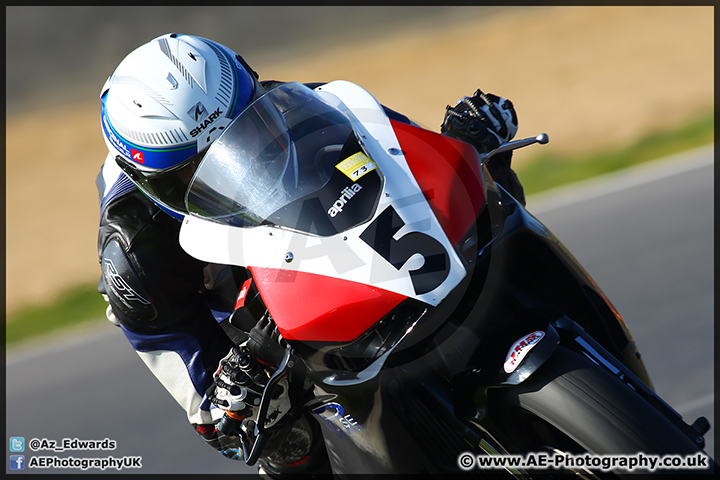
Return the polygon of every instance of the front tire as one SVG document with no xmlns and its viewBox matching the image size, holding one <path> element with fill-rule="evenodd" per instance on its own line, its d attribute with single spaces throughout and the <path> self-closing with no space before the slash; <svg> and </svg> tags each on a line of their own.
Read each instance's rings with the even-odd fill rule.
<svg viewBox="0 0 720 480">
<path fill-rule="evenodd" d="M 584 356 L 560 346 L 539 370 L 520 385 L 502 390 L 503 400 L 510 405 L 517 435 L 527 435 L 523 443 L 526 448 L 536 447 L 535 451 L 551 449 L 556 452 L 579 453 L 585 452 L 597 455 L 627 456 L 642 453 L 648 455 L 690 455 L 702 452 L 700 448 L 666 417 L 628 386 Z M 672 469 L 662 473 L 683 474 L 683 470 Z M 687 473 L 708 473 L 707 470 L 688 470 Z M 621 477 L 626 471 L 612 470 Z M 601 469 L 601 477 L 610 472 Z M 646 469 L 634 473 L 649 473 Z M 708 458 L 709 465 L 715 464 Z"/>
</svg>

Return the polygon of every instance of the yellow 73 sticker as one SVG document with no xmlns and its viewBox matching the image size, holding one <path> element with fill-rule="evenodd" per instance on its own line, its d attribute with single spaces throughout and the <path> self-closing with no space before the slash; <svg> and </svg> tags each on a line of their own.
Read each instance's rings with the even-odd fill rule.
<svg viewBox="0 0 720 480">
<path fill-rule="evenodd" d="M 352 180 L 356 181 L 365 174 L 377 168 L 377 165 L 366 155 L 362 152 L 359 152 L 352 155 L 335 166 L 337 168 Z"/>
</svg>

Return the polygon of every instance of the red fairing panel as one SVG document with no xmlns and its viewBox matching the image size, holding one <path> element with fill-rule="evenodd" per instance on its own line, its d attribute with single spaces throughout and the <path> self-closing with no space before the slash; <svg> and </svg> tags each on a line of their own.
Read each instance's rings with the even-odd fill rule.
<svg viewBox="0 0 720 480">
<path fill-rule="evenodd" d="M 283 337 L 288 340 L 345 342 L 354 340 L 368 329 L 407 297 L 391 292 L 360 283 L 314 274 L 270 268 L 249 267 L 261 295 L 267 305 L 272 305 L 273 319 Z"/>
<path fill-rule="evenodd" d="M 453 138 L 416 127 L 390 120 L 408 164 L 436 217 L 453 246 L 457 246 L 464 235 L 475 221 L 486 200 L 483 180 L 480 171 L 479 159 L 476 150 L 471 145 Z"/>
</svg>

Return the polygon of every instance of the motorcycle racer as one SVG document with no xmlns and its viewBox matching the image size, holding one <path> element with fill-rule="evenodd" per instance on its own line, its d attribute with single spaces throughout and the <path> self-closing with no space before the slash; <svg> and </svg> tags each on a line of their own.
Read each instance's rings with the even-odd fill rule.
<svg viewBox="0 0 720 480">
<path fill-rule="evenodd" d="M 102 274 L 98 289 L 108 302 L 107 318 L 121 329 L 145 364 L 188 415 L 188 422 L 208 444 L 230 459 L 243 459 L 243 431 L 237 428 L 218 431 L 218 424 L 227 412 L 241 423 L 257 414 L 255 401 L 263 390 L 262 364 L 277 364 L 278 354 L 259 334 L 273 329 L 267 316 L 255 328 L 239 329 L 230 319 L 238 304 L 236 296 L 250 276 L 243 268 L 203 263 L 184 253 L 177 240 L 184 214 L 184 191 L 208 147 L 247 105 L 282 82 L 262 80 L 237 53 L 213 41 L 192 35 L 165 34 L 128 53 L 108 79 L 101 92 L 101 127 L 109 152 L 97 178 L 100 206 L 98 250 Z M 271 404 L 277 424 L 286 415 L 282 430 L 269 441 L 259 465 L 272 477 L 292 473 L 323 472 L 326 454 L 315 422 L 298 413 L 291 413 L 284 399 L 293 385 L 284 382 L 282 395 Z M 482 153 L 514 138 L 518 120 L 511 101 L 478 90 L 472 97 L 465 97 L 447 108 L 440 132 L 471 143 Z M 510 166 L 510 152 L 494 157 L 488 166 L 493 178 L 524 204 L 522 188 Z M 386 113 L 395 120 L 411 124 L 405 116 L 386 108 Z M 260 377 L 247 375 L 254 370 Z M 323 83 L 308 84 L 311 89 Z"/>
</svg>

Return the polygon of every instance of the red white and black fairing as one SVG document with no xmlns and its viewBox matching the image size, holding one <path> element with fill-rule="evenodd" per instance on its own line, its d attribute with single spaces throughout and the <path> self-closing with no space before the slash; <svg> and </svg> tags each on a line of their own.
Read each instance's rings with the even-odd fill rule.
<svg viewBox="0 0 720 480">
<path fill-rule="evenodd" d="M 379 103 L 366 91 L 350 82 L 336 81 L 313 90 L 293 82 L 269 91 L 245 111 L 212 146 L 193 179 L 185 200 L 191 215 L 185 217 L 180 236 L 181 246 L 194 257 L 213 263 L 248 266 L 261 295 L 283 337 L 289 340 L 345 342 L 354 340 L 408 297 L 436 307 L 468 274 L 456 250 L 485 203 L 484 184 L 477 155 L 472 146 L 422 128 L 390 120 Z"/>
<path fill-rule="evenodd" d="M 459 455 L 515 454 L 551 449 L 580 448 L 594 454 L 646 452 L 697 453 L 708 422 L 687 425 L 651 389 L 647 371 L 622 320 L 587 273 L 553 235 L 501 186 L 484 174 L 490 156 L 545 140 L 542 136 L 508 143 L 484 155 L 482 167 L 472 146 L 391 118 L 370 94 L 349 82 L 333 82 L 313 90 L 293 82 L 268 91 L 232 122 L 210 148 L 191 181 L 185 200 L 188 213 L 181 230 L 180 243 L 192 256 L 212 263 L 248 266 L 264 306 L 235 311 L 240 316 L 248 311 L 256 322 L 245 330 L 264 355 L 274 345 L 257 338 L 271 326 L 270 340 L 279 329 L 282 358 L 264 389 L 255 425 L 256 439 L 243 455 L 250 466 L 260 459 L 267 439 L 286 431 L 265 429 L 271 420 L 266 414 L 279 379 L 298 374 L 299 381 L 291 381 L 291 405 L 321 422 L 323 441 L 334 474 L 427 473 L 460 473 Z M 256 305 L 258 294 L 246 284 L 237 303 L 245 306 L 245 291 L 252 290 L 250 304 Z M 275 322 L 263 321 L 266 306 Z"/>
</svg>

